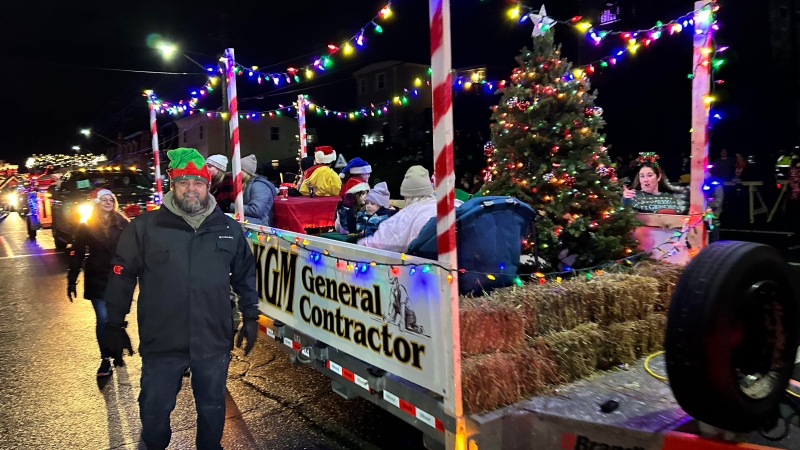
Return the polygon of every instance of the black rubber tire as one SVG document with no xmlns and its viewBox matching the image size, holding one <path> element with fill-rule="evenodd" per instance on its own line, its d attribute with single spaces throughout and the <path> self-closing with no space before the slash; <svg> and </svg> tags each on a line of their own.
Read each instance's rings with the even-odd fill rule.
<svg viewBox="0 0 800 450">
<path fill-rule="evenodd" d="M 30 217 L 28 216 L 26 219 L 27 233 L 29 237 L 32 241 L 36 239 L 37 230 L 33 229 L 31 225 Z"/>
<path fill-rule="evenodd" d="M 789 267 L 773 247 L 747 242 L 719 241 L 702 250 L 686 267 L 678 282 L 669 308 L 665 340 L 665 355 L 670 386 L 679 404 L 689 415 L 702 422 L 731 431 L 752 431 L 774 419 L 792 373 L 798 341 L 798 317 L 797 294 L 792 286 Z M 749 388 L 750 396 L 741 389 L 738 368 L 743 373 L 771 373 L 773 381 Z M 776 337 L 783 345 L 770 346 L 767 336 Z M 773 334 L 761 327 L 765 322 L 773 326 Z M 770 354 L 770 358 L 758 358 L 753 355 Z"/>
</svg>

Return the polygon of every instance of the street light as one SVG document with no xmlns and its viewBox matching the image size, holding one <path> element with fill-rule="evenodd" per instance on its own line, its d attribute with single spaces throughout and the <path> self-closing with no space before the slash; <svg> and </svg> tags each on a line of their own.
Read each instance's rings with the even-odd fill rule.
<svg viewBox="0 0 800 450">
<path fill-rule="evenodd" d="M 80 153 L 80 146 L 73 146 L 71 147 L 76 153 Z"/>
<path fill-rule="evenodd" d="M 89 129 L 81 129 L 80 132 L 82 134 L 88 138 L 94 135 L 98 136 L 104 139 L 110 143 L 114 145 L 119 145 L 119 143 L 107 137 L 96 132 L 94 132 Z M 72 148 L 75 149 L 75 147 Z"/>
<path fill-rule="evenodd" d="M 185 53 L 180 51 L 176 45 L 165 41 L 163 41 L 156 46 L 162 53 L 165 59 L 170 60 L 175 53 L 178 53 L 206 72 L 210 71 L 209 69 L 190 57 Z"/>
</svg>

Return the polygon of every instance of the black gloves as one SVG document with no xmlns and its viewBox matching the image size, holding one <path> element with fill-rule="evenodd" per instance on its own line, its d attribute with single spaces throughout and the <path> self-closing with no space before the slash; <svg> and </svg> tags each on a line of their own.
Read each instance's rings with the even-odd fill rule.
<svg viewBox="0 0 800 450">
<path fill-rule="evenodd" d="M 257 338 L 258 326 L 257 318 L 253 317 L 254 318 L 243 318 L 242 323 L 237 335 L 236 342 L 236 347 L 241 349 L 243 338 L 247 340 L 244 350 L 245 355 L 248 355 L 253 348 Z"/>
<path fill-rule="evenodd" d="M 77 298 L 76 283 L 68 283 L 67 290 L 67 294 L 70 301 L 71 302 L 73 302 L 73 298 Z"/>
<path fill-rule="evenodd" d="M 110 357 L 114 358 L 114 363 L 119 366 L 123 365 L 122 361 L 123 351 L 128 350 L 129 355 L 133 355 L 134 353 L 130 339 L 124 327 L 128 324 L 124 321 L 122 326 L 107 324 L 100 342 L 102 348 Z"/>
</svg>

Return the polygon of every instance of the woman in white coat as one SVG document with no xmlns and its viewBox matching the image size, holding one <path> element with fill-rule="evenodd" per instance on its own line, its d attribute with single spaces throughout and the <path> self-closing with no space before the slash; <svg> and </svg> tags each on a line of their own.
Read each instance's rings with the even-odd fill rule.
<svg viewBox="0 0 800 450">
<path fill-rule="evenodd" d="M 382 222 L 375 233 L 371 236 L 359 240 L 358 244 L 369 247 L 398 252 L 406 252 L 410 243 L 418 236 L 422 228 L 431 218 L 436 216 L 436 200 L 428 170 L 421 166 L 417 165 L 409 168 L 405 175 L 400 191 L 405 201 L 405 206 L 390 218 Z M 460 205 L 461 201 L 456 201 L 456 206 Z"/>
</svg>

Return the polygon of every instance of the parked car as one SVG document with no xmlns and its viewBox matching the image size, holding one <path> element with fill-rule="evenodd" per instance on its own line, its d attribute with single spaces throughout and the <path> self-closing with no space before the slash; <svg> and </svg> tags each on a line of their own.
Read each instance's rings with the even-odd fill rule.
<svg viewBox="0 0 800 450">
<path fill-rule="evenodd" d="M 154 191 L 153 185 L 149 178 L 140 170 L 133 168 L 128 169 L 114 168 L 81 169 L 68 172 L 62 176 L 60 185 L 52 194 L 52 230 L 56 248 L 62 249 L 72 242 L 72 235 L 80 223 L 87 221 L 93 210 L 93 205 L 90 201 L 90 194 L 96 189 L 108 189 L 116 195 L 120 208 L 120 212 L 129 218 L 133 218 L 145 211 L 157 207 L 153 201 Z"/>
</svg>

